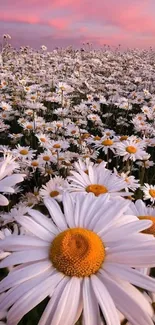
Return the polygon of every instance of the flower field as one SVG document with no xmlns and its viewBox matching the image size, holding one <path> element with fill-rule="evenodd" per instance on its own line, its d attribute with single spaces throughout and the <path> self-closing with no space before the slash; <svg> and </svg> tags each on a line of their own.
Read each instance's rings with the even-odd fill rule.
<svg viewBox="0 0 155 325">
<path fill-rule="evenodd" d="M 154 325 L 155 287 L 154 273 L 155 261 L 155 103 L 155 58 L 153 50 L 129 50 L 122 52 L 119 48 L 114 51 L 106 47 L 102 50 L 93 50 L 88 46 L 80 50 L 75 50 L 71 47 L 64 49 L 56 49 L 49 53 L 44 45 L 39 52 L 26 46 L 16 50 L 6 43 L 0 56 L 0 238 L 0 324 L 21 325 L 148 325 Z"/>
</svg>

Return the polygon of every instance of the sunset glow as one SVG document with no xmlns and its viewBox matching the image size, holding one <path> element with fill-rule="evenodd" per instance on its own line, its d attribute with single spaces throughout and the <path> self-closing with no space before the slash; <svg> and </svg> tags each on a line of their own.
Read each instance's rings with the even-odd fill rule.
<svg viewBox="0 0 155 325">
<path fill-rule="evenodd" d="M 12 36 L 12 46 L 30 45 L 37 48 L 44 44 L 48 47 L 49 50 L 57 46 L 61 47 L 71 45 L 78 47 L 82 47 L 84 43 L 88 42 L 92 43 L 94 47 L 101 47 L 105 44 L 116 47 L 119 43 L 123 47 L 134 47 L 145 48 L 154 47 L 155 25 L 155 4 L 154 0 L 111 0 L 107 1 L 103 0 L 96 0 L 93 4 L 92 0 L 80 0 L 76 1 L 68 0 L 29 0 L 25 1 L 15 0 L 1 0 L 0 9 L 0 32 L 1 36 L 6 33 Z"/>
</svg>

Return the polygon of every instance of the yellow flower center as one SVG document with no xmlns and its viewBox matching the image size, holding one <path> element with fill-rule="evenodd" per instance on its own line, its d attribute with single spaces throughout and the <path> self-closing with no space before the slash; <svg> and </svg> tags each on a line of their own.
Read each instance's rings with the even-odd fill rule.
<svg viewBox="0 0 155 325">
<path fill-rule="evenodd" d="M 84 159 L 91 157 L 88 155 L 84 155 L 83 158 L 86 158 Z"/>
<path fill-rule="evenodd" d="M 56 191 L 51 191 L 50 194 L 51 197 L 55 197 L 59 195 L 60 193 L 59 192 L 55 190 Z"/>
<path fill-rule="evenodd" d="M 155 198 L 155 189 L 150 189 L 149 192 L 150 195 L 154 198 Z"/>
<path fill-rule="evenodd" d="M 86 192 L 90 193 L 90 192 L 94 193 L 95 196 L 99 196 L 100 194 L 104 194 L 108 192 L 108 190 L 105 186 L 97 184 L 92 184 L 86 187 Z"/>
<path fill-rule="evenodd" d="M 26 126 L 27 129 L 32 129 L 34 127 L 31 125 L 32 124 Z"/>
<path fill-rule="evenodd" d="M 111 146 L 113 143 L 113 141 L 109 139 L 105 139 L 107 140 L 102 141 L 102 145 L 107 146 Z"/>
<path fill-rule="evenodd" d="M 100 140 L 102 138 L 99 136 L 95 136 L 94 138 L 95 142 L 96 140 Z"/>
<path fill-rule="evenodd" d="M 152 216 L 139 216 L 138 218 L 141 220 L 148 220 L 152 221 L 152 226 L 151 226 L 148 228 L 142 231 L 142 232 L 146 234 L 150 234 L 155 236 L 155 215 L 154 217 Z"/>
<path fill-rule="evenodd" d="M 59 123 L 58 123 L 55 125 L 59 128 L 63 125 Z"/>
<path fill-rule="evenodd" d="M 49 161 L 50 159 L 50 157 L 48 156 L 44 156 L 43 159 L 45 161 Z"/>
<path fill-rule="evenodd" d="M 31 164 L 31 166 L 36 167 L 40 164 L 36 161 L 32 161 Z"/>
<path fill-rule="evenodd" d="M 54 148 L 58 149 L 62 147 L 61 146 L 60 144 L 57 144 L 53 145 L 53 149 Z"/>
<path fill-rule="evenodd" d="M 136 148 L 133 146 L 127 146 L 126 149 L 127 152 L 131 154 L 133 154 L 137 152 L 137 148 Z"/>
<path fill-rule="evenodd" d="M 63 231 L 57 236 L 53 241 L 51 245 L 49 253 L 50 259 L 53 265 L 58 271 L 63 273 L 67 276 L 86 277 L 96 273 L 100 268 L 105 259 L 105 248 L 100 238 L 97 234 L 92 231 L 86 229 L 80 228 L 74 228 Z"/>
<path fill-rule="evenodd" d="M 128 139 L 128 136 L 125 135 L 120 137 L 120 141 L 123 141 Z"/>
<path fill-rule="evenodd" d="M 82 140 L 89 138 L 90 136 L 90 134 L 89 133 L 85 133 L 81 135 L 81 139 L 84 139 Z"/>
<path fill-rule="evenodd" d="M 46 168 L 46 172 L 48 175 L 52 175 L 53 174 L 53 170 L 51 169 Z"/>
<path fill-rule="evenodd" d="M 46 142 L 46 139 L 44 138 L 40 138 L 41 143 L 42 142 Z"/>
<path fill-rule="evenodd" d="M 22 149 L 20 152 L 21 155 L 27 155 L 28 154 L 28 150 L 26 149 Z"/>
</svg>

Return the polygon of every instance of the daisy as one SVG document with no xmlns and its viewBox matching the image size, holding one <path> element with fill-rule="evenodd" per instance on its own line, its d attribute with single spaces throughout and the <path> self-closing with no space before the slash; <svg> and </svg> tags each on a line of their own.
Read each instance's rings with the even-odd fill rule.
<svg viewBox="0 0 155 325">
<path fill-rule="evenodd" d="M 74 124 L 71 124 L 67 125 L 65 132 L 66 136 L 77 137 L 79 137 L 80 133 L 79 132 L 79 127 Z"/>
<path fill-rule="evenodd" d="M 87 116 L 88 120 L 91 120 L 93 122 L 101 122 L 101 121 L 100 117 L 96 114 L 90 114 L 88 115 Z"/>
<path fill-rule="evenodd" d="M 136 216 L 141 220 L 151 220 L 152 222 L 152 226 L 150 228 L 143 231 L 144 233 L 151 234 L 155 236 L 155 208 L 146 206 L 146 205 L 143 201 L 139 199 L 135 203 L 131 202 L 127 211 L 127 214 L 132 214 Z"/>
<path fill-rule="evenodd" d="M 29 160 L 29 165 L 34 171 L 39 167 L 40 167 L 41 164 L 39 160 L 35 159 L 30 161 Z"/>
<path fill-rule="evenodd" d="M 35 135 L 39 141 L 39 143 L 41 146 L 46 148 L 46 147 L 50 146 L 50 137 L 48 135 L 41 133 L 39 134 L 35 134 Z"/>
<path fill-rule="evenodd" d="M 93 112 L 100 112 L 100 104 L 96 102 L 92 102 L 90 108 Z"/>
<path fill-rule="evenodd" d="M 68 176 L 67 179 L 69 181 L 69 185 L 68 190 L 76 194 L 77 192 L 81 192 L 85 194 L 92 193 L 96 196 L 105 195 L 103 194 L 108 194 L 111 196 L 125 196 L 129 195 L 129 192 L 121 191 L 126 188 L 126 183 L 116 175 L 109 170 L 104 167 L 106 163 L 102 162 L 104 163 L 100 163 L 97 167 L 89 165 L 87 168 L 87 173 L 81 169 L 81 171 L 79 168 L 78 172 L 74 171 L 70 171 L 71 175 L 74 175 L 72 176 Z"/>
<path fill-rule="evenodd" d="M 144 143 L 142 142 L 137 141 L 133 139 L 128 138 L 127 140 L 117 143 L 116 150 L 117 155 L 122 156 L 123 156 L 123 161 L 125 161 L 129 159 L 134 161 L 138 159 L 139 160 L 141 160 L 142 159 L 145 154 L 146 156 L 146 151 L 142 150 L 144 149 Z"/>
<path fill-rule="evenodd" d="M 80 195 L 74 200 L 67 192 L 63 197 L 63 214 L 55 199 L 45 199 L 45 204 L 52 218 L 49 218 L 36 210 L 30 209 L 29 216 L 18 217 L 18 223 L 30 233 L 24 235 L 10 236 L 0 241 L 0 248 L 11 253 L 8 257 L 4 258 L 0 263 L 1 268 L 17 265 L 0 283 L 0 291 L 2 295 L 0 299 L 0 310 L 7 309 L 7 325 L 17 325 L 22 317 L 47 297 L 50 299 L 40 320 L 38 325 L 59 324 L 74 325 L 82 312 L 83 323 L 87 325 L 101 325 L 100 310 L 107 325 L 121 325 L 117 309 L 134 325 L 153 325 L 153 309 L 142 294 L 134 285 L 155 292 L 155 280 L 132 268 L 143 266 L 155 266 L 155 240 L 152 236 L 139 233 L 151 225 L 149 220 L 140 221 L 133 215 L 132 222 L 128 222 L 128 217 L 122 214 L 126 211 L 128 203 L 123 200 L 110 200 L 106 197 L 96 198 L 90 194 L 86 197 Z"/>
<path fill-rule="evenodd" d="M 153 166 L 155 165 L 155 163 L 153 161 L 149 160 L 145 160 L 141 161 L 138 161 L 137 164 L 138 165 L 143 167 L 147 169 L 148 169 Z"/>
<path fill-rule="evenodd" d="M 11 223 L 19 216 L 27 214 L 29 209 L 27 206 L 22 206 L 16 207 L 17 206 L 13 207 L 8 213 L 5 213 L 1 214 L 1 220 L 4 226 L 5 225 L 9 223 Z"/>
<path fill-rule="evenodd" d="M 100 138 L 102 139 L 96 142 L 98 142 L 97 145 L 96 143 L 94 147 L 99 150 L 101 149 L 106 154 L 108 153 L 108 149 L 112 151 L 114 154 L 116 145 L 114 140 L 106 137 L 102 137 L 104 138 Z"/>
<path fill-rule="evenodd" d="M 55 176 L 55 177 L 51 179 L 44 185 L 42 187 L 39 192 L 39 193 L 42 198 L 46 198 L 51 197 L 57 200 L 57 201 L 61 201 L 62 199 L 62 195 L 66 188 L 67 188 L 68 184 L 66 180 L 59 176 Z"/>
<path fill-rule="evenodd" d="M 50 150 L 46 150 L 38 156 L 38 161 L 39 159 L 40 163 L 46 165 L 44 164 L 49 164 L 52 160 L 52 154 Z"/>
<path fill-rule="evenodd" d="M 150 200 L 153 204 L 155 201 L 155 185 L 150 185 L 146 183 L 141 188 L 144 194 L 144 200 L 146 200 L 150 199 Z"/>
<path fill-rule="evenodd" d="M 20 146 L 18 143 L 18 146 L 12 151 L 15 158 L 16 156 L 17 158 L 22 160 L 31 159 L 35 156 L 35 151 L 37 150 L 30 150 L 30 147 L 28 146 Z"/>
<path fill-rule="evenodd" d="M 138 187 L 139 189 L 140 184 L 139 186 L 139 180 L 135 179 L 135 177 L 131 175 L 129 176 L 130 171 L 129 171 L 125 173 L 123 172 L 119 174 L 118 172 L 114 167 L 114 173 L 117 175 L 126 182 L 126 186 L 125 190 L 132 189 L 130 190 L 135 191 Z"/>
<path fill-rule="evenodd" d="M 89 157 L 85 158 L 84 160 L 80 159 L 79 158 L 78 162 L 74 162 L 74 167 L 76 171 L 80 173 L 81 170 L 85 172 L 87 175 L 89 167 L 89 166 L 96 167 L 100 166 L 98 165 L 100 164 L 95 164 L 95 163 L 91 161 Z M 105 167 L 106 167 L 107 162 L 106 164 L 106 162 L 102 162 L 102 166 Z"/>
<path fill-rule="evenodd" d="M 12 110 L 12 109 L 11 105 L 7 103 L 2 101 L 0 104 L 0 108 L 4 111 L 8 111 L 7 112 Z"/>
<path fill-rule="evenodd" d="M 8 135 L 9 137 L 15 141 L 19 141 L 21 138 L 22 136 L 23 138 L 23 134 L 21 133 L 12 133 Z"/>
<path fill-rule="evenodd" d="M 30 131 L 34 130 L 34 123 L 35 122 L 25 121 L 20 123 L 24 130 Z"/>
<path fill-rule="evenodd" d="M 60 140 L 56 141 L 52 140 L 54 141 L 51 141 L 50 146 L 51 148 L 57 151 L 64 150 L 68 149 L 69 145 L 68 141 L 64 140 Z"/>
<path fill-rule="evenodd" d="M 14 193 L 15 191 L 14 186 L 18 183 L 22 182 L 24 180 L 25 174 L 19 174 L 19 173 L 12 175 L 13 171 L 19 168 L 19 166 L 12 157 L 13 156 L 7 155 L 9 156 L 4 157 L 4 160 L 0 162 L 0 192 L 9 193 Z M 8 200 L 4 195 L 0 194 L 0 205 L 3 206 L 10 204 Z"/>
</svg>

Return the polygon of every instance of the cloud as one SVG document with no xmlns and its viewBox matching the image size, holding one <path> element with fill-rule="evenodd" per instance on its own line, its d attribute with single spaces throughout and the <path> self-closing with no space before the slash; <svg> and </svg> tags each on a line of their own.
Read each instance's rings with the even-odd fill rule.
<svg viewBox="0 0 155 325">
<path fill-rule="evenodd" d="M 83 42 L 84 39 L 89 39 L 96 45 L 102 45 L 104 41 L 112 45 L 117 43 L 122 43 L 127 46 L 135 46 L 136 44 L 142 47 L 148 46 L 153 44 L 153 38 L 155 34 L 155 25 L 154 20 L 155 4 L 154 0 L 110 0 L 106 1 L 102 0 L 97 0 L 92 4 L 92 0 L 80 0 L 76 1 L 70 0 L 29 0 L 25 1 L 19 0 L 6 0 L 1 3 L 0 21 L 5 22 L 6 34 L 10 29 L 11 23 L 14 24 L 14 31 L 16 28 L 16 39 L 20 31 L 19 25 L 24 24 L 30 25 L 35 39 L 36 28 L 34 27 L 38 25 L 39 31 L 42 27 L 42 35 L 47 42 L 52 38 L 59 41 L 65 40 L 65 45 L 69 40 L 78 45 Z M 31 34 L 29 38 L 33 38 Z M 37 45 L 40 40 L 38 38 Z M 39 37 L 37 32 L 37 37 Z"/>
</svg>

